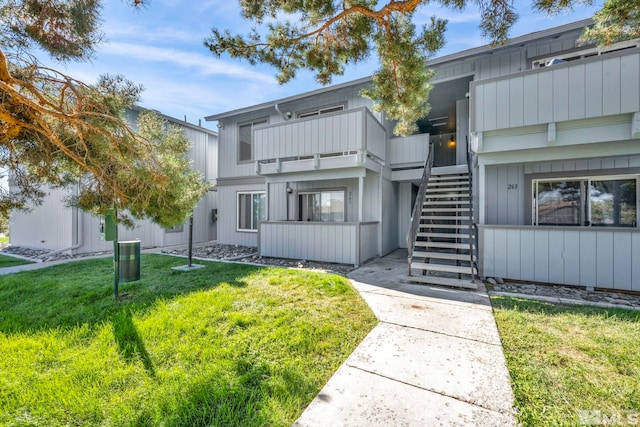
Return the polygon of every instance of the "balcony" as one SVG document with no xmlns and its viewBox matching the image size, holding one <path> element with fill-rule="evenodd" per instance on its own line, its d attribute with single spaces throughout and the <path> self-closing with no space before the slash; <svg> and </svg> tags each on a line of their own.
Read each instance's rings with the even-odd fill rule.
<svg viewBox="0 0 640 427">
<path fill-rule="evenodd" d="M 324 170 L 355 167 L 368 167 L 375 168 L 375 164 L 384 164 L 386 157 L 386 131 L 370 111 L 365 107 L 323 115 L 256 127 L 254 131 L 254 153 L 258 175 L 268 175 L 315 170 Z"/>
<path fill-rule="evenodd" d="M 471 83 L 471 132 L 485 132 L 518 127 L 527 127 L 582 120 L 592 120 L 599 117 L 627 115 L 640 112 L 640 48 L 633 48 L 531 70 L 505 76 Z M 612 131 L 618 131 L 614 123 Z M 557 131 L 562 132 L 560 126 Z"/>
</svg>

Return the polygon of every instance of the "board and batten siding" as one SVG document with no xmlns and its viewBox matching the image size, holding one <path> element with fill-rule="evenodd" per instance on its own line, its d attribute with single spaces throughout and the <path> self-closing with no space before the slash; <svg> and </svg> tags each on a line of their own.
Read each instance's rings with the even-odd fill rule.
<svg viewBox="0 0 640 427">
<path fill-rule="evenodd" d="M 16 211 L 11 215 L 9 226 L 10 243 L 14 246 L 20 246 L 38 249 L 46 249 L 57 250 L 69 247 L 74 244 L 73 239 L 75 233 L 74 226 L 74 221 L 75 210 L 64 206 L 62 200 L 67 196 L 73 193 L 73 190 L 63 189 L 50 189 L 42 204 L 33 207 L 31 212 Z"/>
<path fill-rule="evenodd" d="M 490 165 L 485 165 L 484 190 L 484 223 L 491 225 L 531 225 L 531 180 L 535 178 L 609 175 L 630 173 L 629 170 L 637 171 L 640 166 L 640 155 L 630 156 L 604 157 L 598 158 L 561 160 L 550 162 L 532 162 L 520 164 Z"/>
<path fill-rule="evenodd" d="M 520 225 L 525 224 L 527 212 L 525 212 L 525 186 L 523 169 L 523 165 L 519 164 L 511 165 L 487 166 L 485 170 L 485 186 L 484 190 L 485 204 L 485 224 Z"/>
<path fill-rule="evenodd" d="M 358 265 L 365 260 L 377 255 L 377 237 L 378 223 L 320 222 L 261 222 L 260 227 L 260 235 L 259 252 L 261 256 L 329 262 Z"/>
<path fill-rule="evenodd" d="M 248 184 L 246 185 L 226 185 L 218 187 L 218 205 L 225 208 L 218 210 L 217 232 L 218 236 L 218 243 L 225 244 L 235 244 L 244 246 L 257 247 L 258 241 L 257 232 L 242 232 L 236 231 L 237 227 L 237 192 L 252 192 L 265 191 L 265 184 Z M 267 209 L 269 205 L 269 201 L 267 197 Z"/>
<path fill-rule="evenodd" d="M 300 156 L 309 156 L 319 153 L 332 153 L 340 151 L 352 151 L 363 147 L 364 136 L 363 131 L 363 118 L 365 111 L 361 109 L 334 113 L 297 120 L 293 120 L 273 125 L 266 124 L 258 127 L 254 130 L 254 158 L 259 161 L 269 159 Z"/>
<path fill-rule="evenodd" d="M 382 252 L 378 255 L 383 256 L 398 248 L 398 228 L 399 196 L 398 192 L 399 184 L 386 179 L 382 177 L 382 234 L 381 238 L 382 242 Z"/>
<path fill-rule="evenodd" d="M 425 162 L 429 152 L 429 134 L 416 134 L 404 138 L 398 137 L 390 139 L 390 167 L 409 164 L 421 165 Z"/>
<path fill-rule="evenodd" d="M 604 288 L 631 291 L 640 291 L 640 230 L 634 229 L 535 227 L 529 226 L 515 227 L 479 225 L 479 231 L 481 275 L 485 277 L 498 277 L 510 279 Z"/>
<path fill-rule="evenodd" d="M 471 121 L 472 132 L 485 131 L 591 118 L 637 112 L 640 108 L 640 49 L 636 48 L 532 70 L 510 76 L 471 82 L 471 92 L 474 114 Z"/>
<path fill-rule="evenodd" d="M 275 125 L 285 121 L 277 112 L 274 105 L 257 111 L 224 119 L 220 122 L 219 137 L 220 143 L 218 153 L 219 177 L 224 178 L 256 176 L 255 165 L 254 161 L 238 163 L 238 125 L 260 119 L 267 119 L 269 125 Z M 352 87 L 345 88 L 277 105 L 283 113 L 290 112 L 293 116 L 287 123 L 293 123 L 297 121 L 295 117 L 299 113 L 322 107 L 340 104 L 345 105 L 345 109 L 357 109 L 365 107 L 373 112 L 373 106 L 371 100 L 361 97 L 358 92 L 365 85 L 360 85 Z M 382 118 L 382 113 L 372 112 L 379 122 Z"/>
</svg>

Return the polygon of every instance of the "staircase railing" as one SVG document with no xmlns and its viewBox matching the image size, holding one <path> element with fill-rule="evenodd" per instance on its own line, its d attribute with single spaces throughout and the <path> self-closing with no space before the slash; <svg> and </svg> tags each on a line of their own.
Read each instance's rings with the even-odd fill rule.
<svg viewBox="0 0 640 427">
<path fill-rule="evenodd" d="M 474 158 L 467 136 L 467 161 L 469 185 L 469 201 L 471 209 L 469 233 L 470 254 L 471 278 L 474 283 L 477 275 L 473 272 L 477 270 L 477 258 L 478 240 L 477 225 L 474 221 L 474 212 L 473 208 L 474 204 L 473 193 L 473 168 L 472 166 Z M 475 244 L 475 251 L 474 248 L 474 242 Z"/>
<path fill-rule="evenodd" d="M 429 152 L 424 164 L 424 168 L 418 193 L 412 212 L 410 227 L 406 237 L 408 252 L 408 275 L 411 276 L 411 266 L 415 244 L 416 235 L 419 229 L 420 219 L 422 215 L 422 209 L 426 196 L 427 187 L 430 176 L 433 163 L 434 147 L 431 142 L 429 145 Z"/>
</svg>

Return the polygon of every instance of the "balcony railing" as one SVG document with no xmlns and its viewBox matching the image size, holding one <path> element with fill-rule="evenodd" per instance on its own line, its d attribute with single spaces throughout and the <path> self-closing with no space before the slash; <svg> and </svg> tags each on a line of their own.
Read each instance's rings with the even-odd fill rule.
<svg viewBox="0 0 640 427">
<path fill-rule="evenodd" d="M 309 222 L 287 221 L 260 222 L 259 237 L 259 252 L 261 256 L 350 264 L 357 266 L 363 262 L 378 255 L 378 222 Z"/>
<path fill-rule="evenodd" d="M 386 131 L 368 108 L 355 109 L 257 127 L 254 130 L 254 157 L 257 163 L 258 174 L 268 174 L 306 170 L 361 166 L 368 157 L 383 164 L 386 159 Z"/>
<path fill-rule="evenodd" d="M 476 132 L 535 125 L 631 113 L 640 112 L 640 48 L 634 48 L 532 70 L 471 83 L 471 131 Z"/>
</svg>

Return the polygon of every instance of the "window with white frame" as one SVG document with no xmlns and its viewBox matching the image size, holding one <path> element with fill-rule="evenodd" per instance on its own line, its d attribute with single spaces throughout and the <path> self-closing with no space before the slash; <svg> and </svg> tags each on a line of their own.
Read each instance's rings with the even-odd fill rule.
<svg viewBox="0 0 640 427">
<path fill-rule="evenodd" d="M 253 160 L 253 127 L 258 125 L 267 123 L 267 119 L 261 119 L 246 123 L 240 124 L 238 127 L 238 162 L 247 162 Z"/>
<path fill-rule="evenodd" d="M 257 232 L 259 221 L 263 221 L 266 217 L 266 199 L 265 192 L 239 192 L 237 195 L 237 230 L 242 231 Z"/>
<path fill-rule="evenodd" d="M 299 193 L 299 221 L 344 222 L 346 217 L 345 212 L 345 190 L 324 190 L 322 191 L 312 191 Z"/>
<path fill-rule="evenodd" d="M 343 104 L 328 106 L 312 110 L 308 110 L 303 112 L 299 112 L 297 115 L 298 118 L 303 118 L 321 115 L 341 111 L 345 108 Z"/>
<path fill-rule="evenodd" d="M 638 223 L 638 175 L 621 175 L 615 176 L 544 179 L 532 180 L 533 200 L 532 224 L 537 225 L 546 225 L 636 227 Z"/>
</svg>

